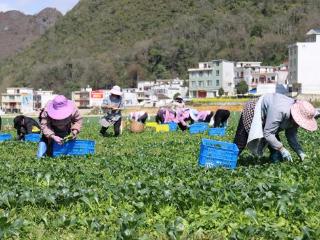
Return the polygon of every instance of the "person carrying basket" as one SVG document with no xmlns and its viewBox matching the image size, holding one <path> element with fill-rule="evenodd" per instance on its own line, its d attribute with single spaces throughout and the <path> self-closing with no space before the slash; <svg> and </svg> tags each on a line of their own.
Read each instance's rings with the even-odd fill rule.
<svg viewBox="0 0 320 240">
<path fill-rule="evenodd" d="M 101 107 L 103 111 L 105 114 L 100 120 L 101 127 L 100 132 L 101 136 L 106 136 L 106 132 L 110 126 L 114 125 L 114 136 L 118 137 L 120 135 L 121 129 L 121 123 L 122 117 L 121 112 L 123 109 L 123 105 L 124 107 L 121 89 L 119 86 L 115 86 L 110 90 L 110 94 L 104 99 Z"/>
</svg>

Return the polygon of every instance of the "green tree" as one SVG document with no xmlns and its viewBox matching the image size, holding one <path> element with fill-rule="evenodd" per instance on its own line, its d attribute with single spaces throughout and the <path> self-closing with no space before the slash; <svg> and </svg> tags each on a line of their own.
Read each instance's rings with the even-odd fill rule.
<svg viewBox="0 0 320 240">
<path fill-rule="evenodd" d="M 243 94 L 247 93 L 249 88 L 248 89 L 248 84 L 244 81 L 240 81 L 237 85 L 236 83 L 236 88 L 237 94 Z"/>
<path fill-rule="evenodd" d="M 223 88 L 221 87 L 218 91 L 219 96 L 223 96 L 225 92 Z"/>
</svg>

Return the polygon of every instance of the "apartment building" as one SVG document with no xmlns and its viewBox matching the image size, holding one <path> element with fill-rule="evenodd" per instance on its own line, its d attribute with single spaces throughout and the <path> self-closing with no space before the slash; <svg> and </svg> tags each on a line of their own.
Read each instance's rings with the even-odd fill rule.
<svg viewBox="0 0 320 240">
<path fill-rule="evenodd" d="M 2 93 L 2 101 L 1 105 L 2 109 L 5 113 L 22 113 L 24 114 L 33 112 L 33 89 L 24 87 L 20 88 L 16 88 L 12 87 L 14 88 L 7 88 L 6 93 Z"/>
<path fill-rule="evenodd" d="M 194 98 L 198 98 L 215 97 L 219 95 L 218 93 L 220 88 L 223 88 L 225 95 L 235 95 L 235 85 L 234 78 L 235 74 L 234 69 L 234 62 L 229 61 L 220 59 L 221 60 L 214 60 L 207 62 L 201 62 L 198 64 L 198 68 L 192 68 L 188 69 L 189 77 L 189 96 Z"/>
<path fill-rule="evenodd" d="M 319 75 L 320 63 L 320 27 L 315 29 L 311 29 L 308 33 L 307 31 L 305 42 L 298 42 L 289 46 L 289 76 L 288 80 L 294 91 L 304 94 L 320 94 L 320 79 Z"/>
</svg>

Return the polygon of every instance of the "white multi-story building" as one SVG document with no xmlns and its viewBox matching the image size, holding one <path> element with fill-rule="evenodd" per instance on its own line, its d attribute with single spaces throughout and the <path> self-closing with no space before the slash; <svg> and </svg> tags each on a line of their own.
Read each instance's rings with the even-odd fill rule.
<svg viewBox="0 0 320 240">
<path fill-rule="evenodd" d="M 23 87 L 21 88 L 7 88 L 7 89 L 6 93 L 2 93 L 2 110 L 6 113 L 21 113 L 25 114 L 34 112 L 33 107 L 33 89 L 31 88 L 27 88 Z"/>
<path fill-rule="evenodd" d="M 126 107 L 133 106 L 137 106 L 139 104 L 138 99 L 138 94 L 136 92 L 137 89 L 135 88 L 123 88 L 122 90 L 123 94 L 124 104 Z"/>
<path fill-rule="evenodd" d="M 298 42 L 289 46 L 289 84 L 293 86 L 293 91 L 299 92 L 303 94 L 320 94 L 320 77 L 319 73 L 320 65 L 320 28 L 315 29 L 311 29 L 306 35 L 306 42 Z"/>
<path fill-rule="evenodd" d="M 185 81 L 178 78 L 176 79 L 170 79 L 160 80 L 156 80 L 156 85 L 152 87 L 152 89 L 153 95 L 162 94 L 166 96 L 171 99 L 173 99 L 174 95 L 178 93 L 183 97 L 183 98 L 187 96 L 188 91 L 188 87 L 184 86 L 184 82 Z"/>
<path fill-rule="evenodd" d="M 104 89 L 92 90 L 92 88 L 88 86 L 89 87 L 83 88 L 81 88 L 80 91 L 73 91 L 72 94 L 72 99 L 75 103 L 78 108 L 88 108 L 99 107 L 102 105 L 103 99 L 107 96 L 108 92 L 108 91 Z"/>
<path fill-rule="evenodd" d="M 104 89 L 101 89 L 97 90 L 93 90 L 90 92 L 90 96 L 89 103 L 90 107 L 100 107 L 102 105 L 103 101 L 103 100 L 106 96 L 108 92 L 108 91 Z"/>
<path fill-rule="evenodd" d="M 215 97 L 219 95 L 218 93 L 220 88 L 224 88 L 223 89 L 226 95 L 235 95 L 235 85 L 234 78 L 235 74 L 234 69 L 234 62 L 229 61 L 225 60 L 213 60 L 208 62 L 201 62 L 198 64 L 198 68 L 192 68 L 188 69 L 189 75 L 189 93 L 190 97 L 197 98 Z"/>
<path fill-rule="evenodd" d="M 156 85 L 155 81 L 138 81 L 137 85 L 137 89 L 136 92 L 138 97 L 139 103 L 140 101 L 149 100 L 151 95 L 152 95 L 152 87 Z"/>
<path fill-rule="evenodd" d="M 245 81 L 248 85 L 250 93 L 255 93 L 253 94 L 261 95 L 267 93 L 276 93 L 274 92 L 283 93 L 287 93 L 287 78 L 288 72 L 287 68 L 284 64 L 278 67 L 272 66 L 261 66 L 261 62 L 237 62 L 235 65 L 235 82 L 237 83 L 241 81 Z"/>
<path fill-rule="evenodd" d="M 54 100 L 53 99 L 54 97 L 58 95 L 54 94 L 53 95 L 53 91 L 47 91 L 40 89 L 35 91 L 34 92 L 34 110 L 38 110 L 44 108 L 48 101 Z"/>
<path fill-rule="evenodd" d="M 139 81 L 137 85 L 136 93 L 138 98 L 139 103 L 153 102 L 152 103 L 151 105 L 154 105 L 154 102 L 158 101 L 158 97 L 156 96 L 160 96 L 161 100 L 167 99 L 167 98 L 172 100 L 175 94 L 179 93 L 182 97 L 186 97 L 188 92 L 188 87 L 185 86 L 184 82 L 185 81 L 178 78 L 174 79 L 159 79 L 155 81 Z"/>
<path fill-rule="evenodd" d="M 73 91 L 72 94 L 72 99 L 75 103 L 75 105 L 79 108 L 91 108 L 90 100 L 91 96 L 92 88 L 90 88 L 89 86 L 86 88 L 81 88 L 80 91 Z"/>
</svg>

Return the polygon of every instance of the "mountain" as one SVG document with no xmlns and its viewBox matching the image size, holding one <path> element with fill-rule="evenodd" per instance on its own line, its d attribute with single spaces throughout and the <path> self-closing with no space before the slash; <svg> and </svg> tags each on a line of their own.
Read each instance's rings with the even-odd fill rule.
<svg viewBox="0 0 320 240">
<path fill-rule="evenodd" d="M 41 36 L 49 28 L 55 24 L 55 22 L 63 15 L 55 9 L 50 8 L 46 8 L 36 15 L 26 15 L 18 11 L 0 12 L 0 60 L 8 57 L 20 52 Z"/>
<path fill-rule="evenodd" d="M 14 57 L 0 62 L 0 89 L 10 85 L 20 85 L 53 89 L 61 93 L 67 94 L 72 90 L 89 84 L 95 89 L 116 83 L 124 87 L 134 86 L 137 80 L 174 77 L 178 76 L 182 78 L 187 77 L 187 68 L 194 66 L 200 61 L 223 58 L 230 60 L 243 60 L 262 61 L 266 64 L 277 64 L 287 59 L 287 45 L 304 38 L 304 34 L 311 28 L 320 26 L 320 2 L 316 0 L 281 0 L 142 0 L 80 0 L 79 4 L 29 47 Z"/>
</svg>

